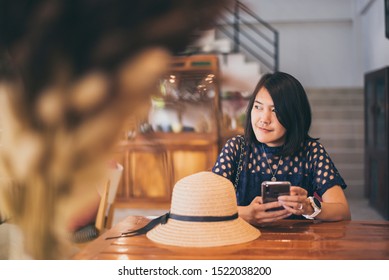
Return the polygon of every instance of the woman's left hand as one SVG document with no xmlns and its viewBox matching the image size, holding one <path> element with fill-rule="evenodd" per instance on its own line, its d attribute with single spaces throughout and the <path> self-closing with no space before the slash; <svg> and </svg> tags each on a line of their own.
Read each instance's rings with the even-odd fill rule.
<svg viewBox="0 0 389 280">
<path fill-rule="evenodd" d="M 306 190 L 300 187 L 296 186 L 291 186 L 290 191 L 290 195 L 278 196 L 278 200 L 283 206 L 283 207 L 291 213 L 296 215 L 311 214 L 312 210 L 312 207 L 307 197 L 308 194 Z"/>
</svg>

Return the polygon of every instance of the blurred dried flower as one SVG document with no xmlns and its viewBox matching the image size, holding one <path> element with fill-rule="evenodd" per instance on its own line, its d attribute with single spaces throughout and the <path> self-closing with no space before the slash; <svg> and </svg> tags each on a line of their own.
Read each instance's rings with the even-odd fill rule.
<svg viewBox="0 0 389 280">
<path fill-rule="evenodd" d="M 39 1 L 17 0 L 0 0 L 0 106 L 2 126 L 2 147 L 0 151 L 0 213 L 21 228 L 24 235 L 26 252 L 34 259 L 54 259 L 69 257 L 63 237 L 66 233 L 66 224 L 81 203 L 86 201 L 104 176 L 105 162 L 128 116 L 136 114 L 152 90 L 153 86 L 166 69 L 171 54 L 181 50 L 195 38 L 195 31 L 210 26 L 220 13 L 227 0 L 165 0 L 161 1 L 147 0 L 138 1 L 116 0 L 43 0 Z"/>
</svg>

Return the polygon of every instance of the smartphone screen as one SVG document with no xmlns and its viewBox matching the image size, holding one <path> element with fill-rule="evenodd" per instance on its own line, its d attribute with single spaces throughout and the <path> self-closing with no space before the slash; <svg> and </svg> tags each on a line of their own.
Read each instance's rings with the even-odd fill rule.
<svg viewBox="0 0 389 280">
<path fill-rule="evenodd" d="M 274 202 L 272 201 L 277 201 L 278 197 L 278 196 L 285 195 L 290 195 L 290 186 L 291 186 L 290 182 L 286 181 L 272 182 L 274 181 L 264 181 L 261 185 L 261 193 L 263 201 L 263 203 Z M 267 211 L 272 211 L 284 209 L 283 207 L 279 207 L 279 208 L 270 209 Z"/>
</svg>

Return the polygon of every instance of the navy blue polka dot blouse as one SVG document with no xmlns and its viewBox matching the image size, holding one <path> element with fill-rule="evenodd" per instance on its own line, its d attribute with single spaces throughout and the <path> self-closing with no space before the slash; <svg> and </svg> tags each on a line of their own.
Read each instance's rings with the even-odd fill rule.
<svg viewBox="0 0 389 280">
<path fill-rule="evenodd" d="M 290 181 L 292 186 L 300 186 L 308 191 L 308 196 L 316 194 L 321 196 L 330 188 L 335 185 L 340 185 L 344 190 L 347 186 L 323 146 L 317 140 L 311 139 L 307 139 L 301 147 L 294 155 L 280 158 L 279 153 L 281 147 L 270 147 L 265 144 L 259 143 L 254 147 L 245 144 L 243 137 L 239 135 L 228 140 L 222 150 L 212 170 L 215 173 L 227 178 L 235 185 L 238 205 L 243 206 L 248 206 L 255 197 L 261 195 L 261 191 L 260 186 L 263 181 L 270 181 L 274 174 L 278 181 Z M 241 151 L 243 151 L 242 164 L 238 182 L 235 182 Z"/>
</svg>

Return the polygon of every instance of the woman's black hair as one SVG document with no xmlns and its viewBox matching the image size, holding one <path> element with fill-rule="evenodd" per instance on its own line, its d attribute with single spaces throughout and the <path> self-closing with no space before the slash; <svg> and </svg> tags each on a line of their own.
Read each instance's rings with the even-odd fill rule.
<svg viewBox="0 0 389 280">
<path fill-rule="evenodd" d="M 286 138 L 280 154 L 286 156 L 294 154 L 307 138 L 311 138 L 308 133 L 311 125 L 311 111 L 309 102 L 305 90 L 299 81 L 289 74 L 282 72 L 277 72 L 263 75 L 254 90 L 248 104 L 246 112 L 245 137 L 248 143 L 252 145 L 258 143 L 253 130 L 251 122 L 251 111 L 257 94 L 262 87 L 266 88 L 273 100 L 278 121 L 281 123 L 286 130 Z"/>
</svg>

